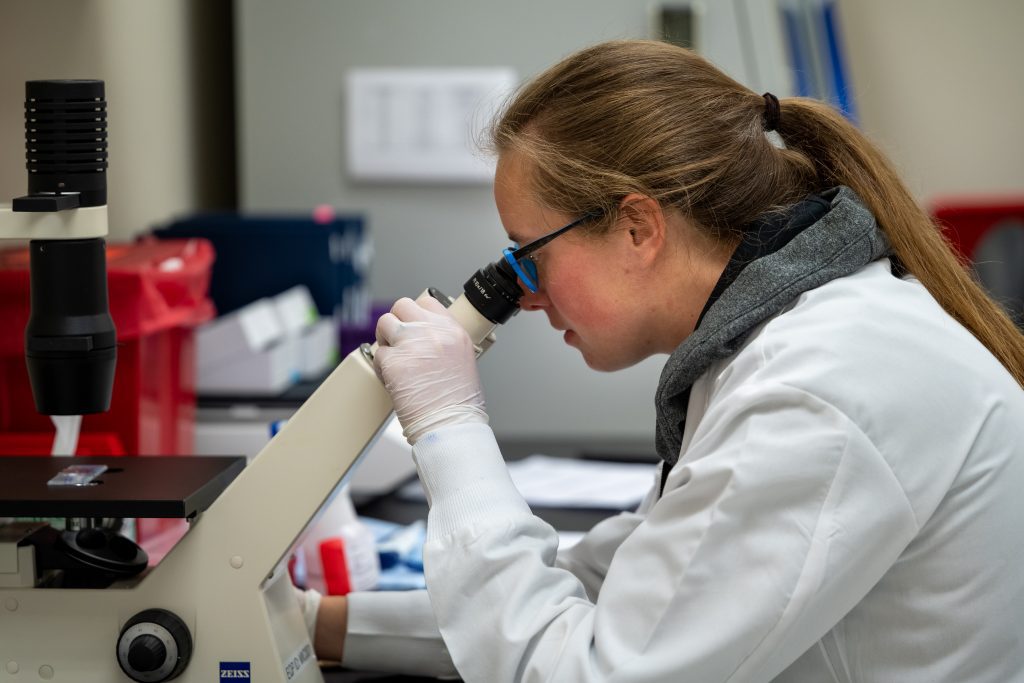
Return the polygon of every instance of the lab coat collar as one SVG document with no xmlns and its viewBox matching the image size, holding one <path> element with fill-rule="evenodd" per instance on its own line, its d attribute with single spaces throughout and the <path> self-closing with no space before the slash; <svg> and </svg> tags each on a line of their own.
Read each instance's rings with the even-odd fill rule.
<svg viewBox="0 0 1024 683">
<path fill-rule="evenodd" d="M 841 186 L 818 195 L 812 195 L 784 212 L 764 216 L 749 226 L 702 312 L 694 332 L 671 354 L 662 371 L 656 395 L 656 447 L 666 473 L 678 460 L 690 390 L 693 383 L 713 363 L 735 353 L 756 326 L 777 313 L 802 293 L 854 272 L 891 252 L 889 242 L 868 209 L 850 188 Z"/>
</svg>

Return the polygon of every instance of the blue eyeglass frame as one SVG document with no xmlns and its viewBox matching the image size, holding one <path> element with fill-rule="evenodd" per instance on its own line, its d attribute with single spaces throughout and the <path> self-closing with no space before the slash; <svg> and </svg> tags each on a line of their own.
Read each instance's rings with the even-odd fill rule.
<svg viewBox="0 0 1024 683">
<path fill-rule="evenodd" d="M 521 247 L 515 244 L 502 251 L 504 257 L 521 281 L 531 293 L 537 293 L 539 286 L 536 264 L 530 259 L 531 254 L 566 232 L 584 223 L 601 217 L 605 213 L 599 210 L 588 213 L 557 229 Z"/>
</svg>

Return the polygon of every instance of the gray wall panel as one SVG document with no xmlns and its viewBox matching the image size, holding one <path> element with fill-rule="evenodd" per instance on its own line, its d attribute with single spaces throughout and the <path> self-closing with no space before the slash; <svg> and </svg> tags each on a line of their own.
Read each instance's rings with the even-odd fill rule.
<svg viewBox="0 0 1024 683">
<path fill-rule="evenodd" d="M 240 195 L 243 209 L 251 211 L 306 210 L 320 202 L 367 214 L 376 247 L 371 283 L 374 299 L 391 300 L 434 285 L 453 295 L 476 268 L 497 257 L 506 240 L 488 186 L 355 184 L 345 177 L 343 146 L 343 81 L 347 69 L 360 66 L 511 66 L 525 79 L 577 48 L 604 39 L 648 36 L 648 11 L 646 2 L 611 0 L 488 2 L 453 0 L 442 2 L 381 1 L 303 1 L 242 0 L 236 4 L 240 128 Z M 500 436 L 611 437 L 651 440 L 654 426 L 653 393 L 664 356 L 623 372 L 603 376 L 588 369 L 576 351 L 566 347 L 541 314 L 522 314 L 499 332 L 499 342 L 481 363 L 491 422 Z"/>
</svg>

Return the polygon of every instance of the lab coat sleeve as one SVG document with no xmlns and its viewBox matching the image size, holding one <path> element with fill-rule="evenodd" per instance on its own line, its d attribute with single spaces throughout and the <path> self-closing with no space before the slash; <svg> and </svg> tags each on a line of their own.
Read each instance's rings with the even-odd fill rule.
<svg viewBox="0 0 1024 683">
<path fill-rule="evenodd" d="M 350 669 L 385 671 L 394 673 L 441 678 L 456 678 L 457 674 L 438 630 L 426 590 L 393 592 L 355 592 L 348 596 L 348 622 L 342 664 Z"/>
<path fill-rule="evenodd" d="M 615 551 L 596 601 L 576 576 L 555 564 L 556 533 L 532 514 L 511 483 L 499 452 L 484 424 L 445 427 L 417 442 L 414 454 L 430 505 L 424 568 L 433 611 L 457 669 L 466 681 L 700 681 L 769 681 L 812 646 L 869 591 L 919 529 L 903 491 L 884 458 L 860 430 L 835 407 L 798 388 L 752 385 L 733 391 L 727 400 L 708 408 L 682 460 L 669 475 L 665 494 Z"/>
<path fill-rule="evenodd" d="M 601 521 L 585 534 L 578 542 L 566 549 L 559 548 L 554 565 L 572 573 L 577 577 L 583 586 L 589 599 L 596 600 L 611 562 L 619 546 L 636 528 L 642 521 L 651 504 L 657 499 L 661 473 L 660 466 L 654 469 L 651 489 L 636 511 L 624 512 Z"/>
</svg>

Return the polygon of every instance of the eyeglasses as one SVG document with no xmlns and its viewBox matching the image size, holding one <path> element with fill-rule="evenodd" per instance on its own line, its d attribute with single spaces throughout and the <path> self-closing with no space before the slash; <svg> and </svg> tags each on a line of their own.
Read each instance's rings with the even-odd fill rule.
<svg viewBox="0 0 1024 683">
<path fill-rule="evenodd" d="M 603 211 L 598 210 L 586 214 L 564 226 L 521 247 L 515 243 L 510 247 L 503 250 L 503 256 L 529 291 L 535 294 L 538 290 L 538 268 L 531 255 L 536 251 L 564 233 L 586 222 L 599 218 L 603 215 Z"/>
</svg>

